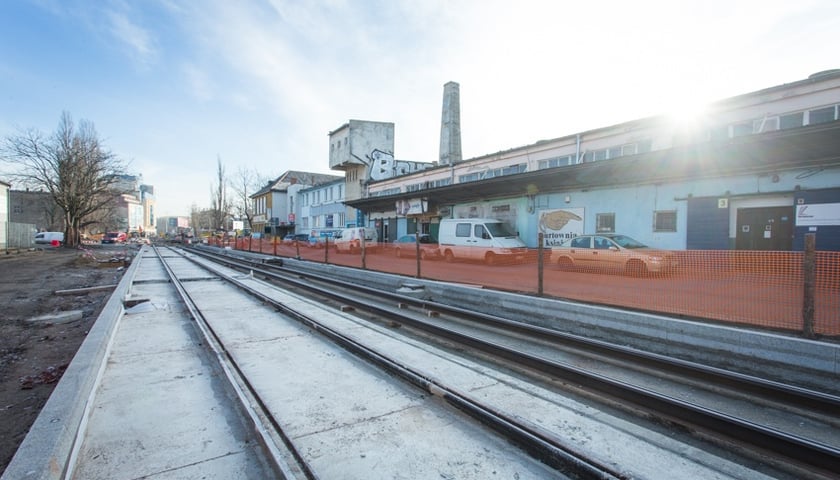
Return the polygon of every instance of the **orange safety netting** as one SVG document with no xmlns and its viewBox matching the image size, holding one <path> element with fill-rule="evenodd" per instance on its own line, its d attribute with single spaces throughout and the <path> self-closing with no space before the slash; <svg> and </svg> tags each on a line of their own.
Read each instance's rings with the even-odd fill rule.
<svg viewBox="0 0 840 480">
<path fill-rule="evenodd" d="M 626 257 L 606 259 L 602 251 L 598 261 L 581 261 L 573 265 L 564 264 L 549 248 L 542 251 L 542 265 L 538 260 L 541 252 L 530 248 L 522 255 L 494 258 L 491 266 L 480 260 L 464 260 L 448 263 L 441 258 L 417 260 L 403 250 L 398 258 L 393 246 L 386 244 L 364 254 L 339 254 L 330 248 L 311 248 L 306 244 L 283 243 L 269 238 L 210 239 L 211 243 L 236 249 L 360 268 L 497 289 L 654 312 L 687 318 L 829 336 L 840 336 L 840 252 L 815 252 L 812 265 L 808 263 L 804 252 L 754 251 L 669 251 L 671 265 L 659 272 L 655 263 L 648 263 L 645 268 L 631 268 Z"/>
</svg>

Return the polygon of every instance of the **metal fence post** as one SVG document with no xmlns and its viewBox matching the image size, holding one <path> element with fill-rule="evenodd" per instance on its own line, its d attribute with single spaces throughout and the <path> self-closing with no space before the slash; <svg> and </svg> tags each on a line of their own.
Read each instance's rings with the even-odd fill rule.
<svg viewBox="0 0 840 480">
<path fill-rule="evenodd" d="M 543 296 L 544 290 L 544 267 L 543 258 L 544 252 L 543 248 L 544 238 L 544 233 L 540 232 L 538 235 L 538 257 L 537 261 L 538 277 L 538 296 Z"/>
<path fill-rule="evenodd" d="M 416 265 L 416 278 L 421 278 L 421 261 L 420 244 L 419 237 L 420 239 L 419 233 L 415 232 L 415 243 Z"/>
<path fill-rule="evenodd" d="M 807 233 L 804 238 L 805 242 L 805 247 L 803 261 L 804 293 L 803 300 L 803 335 L 807 338 L 814 338 L 815 300 L 816 268 L 815 241 L 815 233 Z"/>
<path fill-rule="evenodd" d="M 361 258 L 361 268 L 366 270 L 366 247 L 365 236 L 366 232 L 363 227 L 360 232 Z"/>
</svg>

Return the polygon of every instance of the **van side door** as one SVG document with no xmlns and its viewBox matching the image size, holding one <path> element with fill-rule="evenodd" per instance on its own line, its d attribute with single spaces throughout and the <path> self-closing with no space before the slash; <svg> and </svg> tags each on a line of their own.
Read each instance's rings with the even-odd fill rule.
<svg viewBox="0 0 840 480">
<path fill-rule="evenodd" d="M 475 250 L 475 241 L 472 234 L 472 230 L 473 224 L 468 222 L 460 222 L 455 225 L 455 245 L 453 248 L 456 257 L 465 258 L 473 258 L 473 250 Z"/>
<path fill-rule="evenodd" d="M 472 248 L 471 257 L 477 260 L 483 260 L 486 252 L 488 251 L 492 251 L 494 246 L 494 242 L 490 233 L 484 225 L 485 224 L 478 223 L 473 226 L 473 240 L 474 248 Z"/>
</svg>

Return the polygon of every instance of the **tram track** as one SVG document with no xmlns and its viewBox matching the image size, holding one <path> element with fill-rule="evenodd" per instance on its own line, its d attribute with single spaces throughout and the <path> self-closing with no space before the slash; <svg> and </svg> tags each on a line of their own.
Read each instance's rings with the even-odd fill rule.
<svg viewBox="0 0 840 480">
<path fill-rule="evenodd" d="M 684 400 L 576 367 L 567 362 L 555 361 L 540 355 L 533 355 L 450 328 L 454 324 L 478 323 L 482 329 L 504 330 L 519 340 L 530 337 L 530 348 L 548 343 L 550 347 L 585 351 L 588 358 L 609 358 L 612 364 L 633 363 L 632 369 L 653 371 L 654 376 L 686 379 L 689 385 L 704 385 L 706 390 L 725 391 L 730 398 L 740 398 L 749 403 L 759 400 L 764 417 L 773 416 L 767 409 L 772 407 L 780 415 L 801 416 L 811 422 L 823 422 L 829 431 L 837 427 L 838 398 L 827 394 L 674 359 L 595 341 L 502 318 L 473 312 L 393 293 L 366 289 L 358 284 L 338 286 L 323 279 L 304 278 L 305 274 L 275 265 L 266 265 L 264 261 L 250 262 L 223 254 L 219 260 L 233 268 L 238 268 L 274 282 L 280 281 L 330 297 L 337 302 L 387 318 L 391 322 L 425 332 L 482 351 L 485 355 L 516 363 L 516 368 L 533 370 L 555 379 L 560 379 L 581 389 L 611 398 L 614 405 L 629 403 L 666 423 L 677 425 L 703 436 L 752 452 L 781 466 L 802 473 L 829 478 L 840 459 L 839 446 L 788 432 L 693 402 Z M 409 315 L 409 305 L 421 314 Z M 338 294 L 339 289 L 349 289 L 352 293 Z"/>
<path fill-rule="evenodd" d="M 570 448 L 553 435 L 484 404 L 467 394 L 444 384 L 365 345 L 276 300 L 269 295 L 255 290 L 228 276 L 225 280 L 298 321 L 363 359 L 441 399 L 493 429 L 544 464 L 549 466 L 568 478 L 597 479 L 625 478 L 621 471 L 581 455 Z M 279 453 L 275 447 L 267 448 L 275 463 L 275 468 L 287 475 L 294 471 L 298 475 L 290 478 L 318 478 L 291 441 L 283 432 L 279 422 L 274 419 L 251 383 L 232 355 L 228 353 L 220 337 L 203 317 L 198 307 L 183 287 L 174 272 L 167 268 L 172 282 L 176 284 L 204 336 L 223 365 L 230 381 L 235 384 L 242 403 L 247 406 L 256 426 L 261 422 L 271 426 L 272 434 L 282 438 L 285 451 Z M 263 443 L 269 446 L 273 443 L 266 438 Z M 295 462 L 290 466 L 288 459 L 291 455 Z M 265 427 L 258 427 L 257 431 L 265 431 Z M 249 267 L 248 272 L 253 274 L 253 269 Z"/>
<path fill-rule="evenodd" d="M 222 339 L 203 315 L 199 307 L 189 294 L 176 273 L 156 248 L 154 250 L 167 274 L 169 280 L 178 293 L 201 335 L 205 339 L 207 347 L 215 356 L 245 414 L 251 421 L 255 431 L 260 439 L 260 443 L 272 467 L 280 478 L 315 480 L 318 478 L 290 439 L 284 433 L 279 423 L 261 399 L 258 392 L 224 344 Z"/>
</svg>

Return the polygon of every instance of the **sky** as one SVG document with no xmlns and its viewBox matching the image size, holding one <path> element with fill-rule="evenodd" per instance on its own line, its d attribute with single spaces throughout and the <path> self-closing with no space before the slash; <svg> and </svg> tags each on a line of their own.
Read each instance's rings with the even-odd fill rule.
<svg viewBox="0 0 840 480">
<path fill-rule="evenodd" d="M 819 71 L 840 67 L 835 48 L 840 27 L 840 2 L 833 0 L 566 1 L 504 0 L 3 0 L 0 4 L 0 138 L 14 136 L 29 128 L 54 133 L 63 112 L 92 123 L 107 148 L 128 164 L 128 170 L 156 189 L 157 216 L 188 215 L 192 207 L 209 208 L 219 160 L 230 178 L 246 167 L 269 180 L 290 169 L 342 175 L 329 169 L 329 132 L 354 119 L 395 123 L 395 159 L 430 162 L 438 159 L 443 85 L 450 81 L 459 83 L 463 157 L 467 159 L 653 115 L 697 109 L 701 104 L 804 79 Z"/>
</svg>

